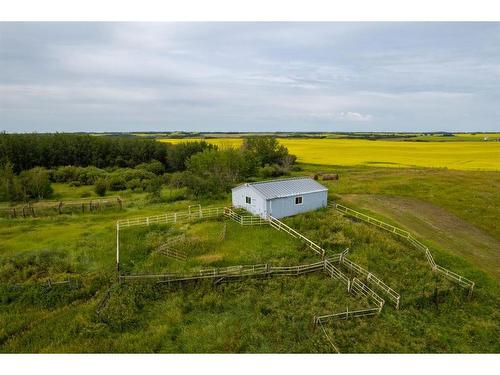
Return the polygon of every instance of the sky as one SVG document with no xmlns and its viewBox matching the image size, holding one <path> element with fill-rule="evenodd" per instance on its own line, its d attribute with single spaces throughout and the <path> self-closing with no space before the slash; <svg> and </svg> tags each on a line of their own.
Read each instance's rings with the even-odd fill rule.
<svg viewBox="0 0 500 375">
<path fill-rule="evenodd" d="M 0 22 L 0 131 L 14 132 L 209 131 L 406 131 L 500 131 L 500 23 L 187 23 L 76 23 L 72 22 L 18 23 Z"/>
</svg>

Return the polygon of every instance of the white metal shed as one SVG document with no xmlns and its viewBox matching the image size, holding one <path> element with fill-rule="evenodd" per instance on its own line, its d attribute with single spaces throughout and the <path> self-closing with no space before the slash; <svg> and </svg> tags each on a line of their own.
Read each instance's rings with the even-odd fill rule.
<svg viewBox="0 0 500 375">
<path fill-rule="evenodd" d="M 232 189 L 232 206 L 239 208 L 243 208 L 252 213 L 261 217 L 266 218 L 270 215 L 276 218 L 280 218 L 318 209 L 327 206 L 327 201 L 328 189 L 313 179 L 306 177 L 292 178 L 242 184 Z"/>
</svg>

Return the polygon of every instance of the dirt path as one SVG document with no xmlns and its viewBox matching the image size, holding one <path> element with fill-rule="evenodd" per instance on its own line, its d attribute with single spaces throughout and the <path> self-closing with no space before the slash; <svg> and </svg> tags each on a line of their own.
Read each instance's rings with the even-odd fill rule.
<svg viewBox="0 0 500 375">
<path fill-rule="evenodd" d="M 343 202 L 374 211 L 400 223 L 402 227 L 412 232 L 421 239 L 432 241 L 441 248 L 457 255 L 461 256 L 490 274 L 497 280 L 500 280 L 500 243 L 492 237 L 446 210 L 430 203 L 420 200 L 411 198 L 380 195 L 358 194 L 347 194 L 342 196 Z"/>
</svg>

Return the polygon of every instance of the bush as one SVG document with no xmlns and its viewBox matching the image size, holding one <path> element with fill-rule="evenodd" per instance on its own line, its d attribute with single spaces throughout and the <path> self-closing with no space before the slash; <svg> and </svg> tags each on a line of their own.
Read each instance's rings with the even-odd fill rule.
<svg viewBox="0 0 500 375">
<path fill-rule="evenodd" d="M 283 167 L 277 164 L 273 164 L 271 165 L 267 165 L 259 169 L 259 174 L 260 176 L 265 178 L 282 176 L 285 175 L 289 175 L 289 171 L 287 170 Z"/>
<path fill-rule="evenodd" d="M 179 188 L 185 186 L 184 184 L 185 180 L 184 173 L 182 172 L 175 172 L 170 175 L 169 182 L 168 181 L 169 186 L 175 188 Z"/>
<path fill-rule="evenodd" d="M 165 168 L 163 164 L 157 160 L 153 160 L 153 161 L 146 163 L 139 164 L 135 169 L 141 169 L 154 174 L 156 175 L 160 175 L 164 173 L 165 172 Z"/>
<path fill-rule="evenodd" d="M 105 180 L 104 179 L 100 179 L 96 181 L 94 189 L 97 195 L 100 196 L 104 196 L 106 193 L 107 188 L 107 184 Z"/>
<path fill-rule="evenodd" d="M 89 185 L 93 185 L 98 178 L 102 178 L 106 176 L 106 172 L 103 170 L 92 166 L 86 167 L 78 167 L 69 165 L 71 166 L 64 166 L 54 169 L 50 171 L 50 177 L 52 181 L 64 183 L 65 182 L 75 183 L 77 182 L 81 185 L 73 185 L 71 186 Z"/>
<path fill-rule="evenodd" d="M 148 182 L 150 183 L 145 186 L 145 190 L 149 193 L 147 197 L 149 201 L 154 202 L 161 202 L 162 200 L 161 190 L 162 188 L 162 179 L 159 177 L 156 178 L 151 180 Z"/>
<path fill-rule="evenodd" d="M 125 190 L 126 188 L 126 181 L 122 176 L 116 175 L 114 175 L 109 177 L 107 181 L 109 190 L 114 191 Z"/>
<path fill-rule="evenodd" d="M 114 177 L 118 176 L 123 179 L 127 182 L 135 179 L 142 180 L 148 179 L 153 179 L 157 176 L 155 174 L 146 170 L 142 169 L 133 169 L 128 168 L 124 169 L 119 169 L 114 172 L 113 173 L 110 177 Z"/>
<path fill-rule="evenodd" d="M 129 181 L 126 184 L 127 189 L 134 190 L 132 191 L 142 190 L 144 189 L 140 179 L 133 179 Z M 148 180 L 143 180 L 146 181 Z"/>
<path fill-rule="evenodd" d="M 42 199 L 47 198 L 51 196 L 53 192 L 49 178 L 49 172 L 44 168 L 40 167 L 36 167 L 26 171 L 21 172 L 20 177 L 21 185 L 27 197 L 37 199 Z"/>
</svg>

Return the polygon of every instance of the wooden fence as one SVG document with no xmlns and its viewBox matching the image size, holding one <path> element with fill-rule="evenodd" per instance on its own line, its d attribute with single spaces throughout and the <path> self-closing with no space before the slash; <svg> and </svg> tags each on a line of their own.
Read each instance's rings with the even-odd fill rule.
<svg viewBox="0 0 500 375">
<path fill-rule="evenodd" d="M 23 204 L 7 207 L 0 207 L 0 217 L 16 219 L 14 218 L 22 218 L 42 216 L 46 216 L 77 212 L 97 212 L 109 207 L 115 206 L 121 209 L 123 206 L 124 201 L 121 197 L 113 196 L 111 197 L 86 199 L 50 201 L 46 200 L 37 202 L 30 202 Z"/>
<path fill-rule="evenodd" d="M 345 215 L 351 216 L 376 226 L 392 233 L 407 240 L 409 242 L 416 248 L 423 251 L 432 270 L 440 275 L 464 288 L 469 290 L 469 296 L 472 294 L 475 284 L 474 282 L 437 264 L 436 263 L 428 247 L 426 246 L 415 238 L 408 232 L 402 229 L 369 216 L 365 214 L 337 203 L 332 203 L 331 206 L 338 211 Z"/>
</svg>

